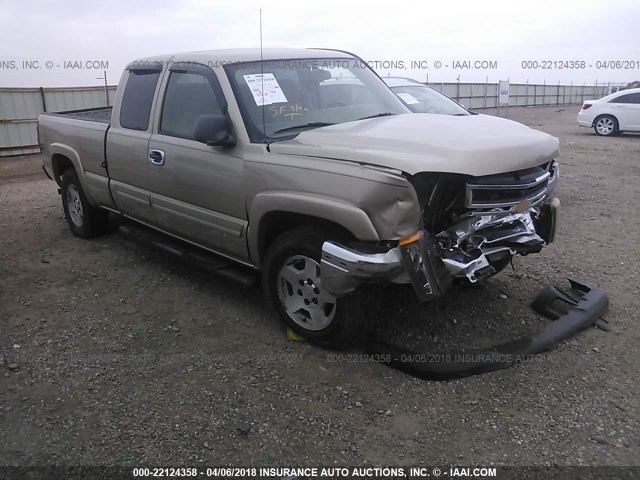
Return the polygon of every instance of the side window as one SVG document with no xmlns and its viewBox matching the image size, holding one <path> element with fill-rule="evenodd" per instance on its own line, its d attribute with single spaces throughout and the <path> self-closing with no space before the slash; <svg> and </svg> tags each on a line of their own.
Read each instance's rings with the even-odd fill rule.
<svg viewBox="0 0 640 480">
<path fill-rule="evenodd" d="M 135 71 L 131 70 L 129 75 L 122 99 L 120 114 L 120 124 L 123 128 L 144 131 L 148 128 L 153 99 L 160 72 L 152 70 L 143 70 Z"/>
<path fill-rule="evenodd" d="M 223 110 L 208 79 L 202 74 L 186 72 L 171 72 L 163 104 L 159 133 L 180 138 L 192 139 L 196 122 L 201 115 L 210 114 L 224 114 Z"/>
<path fill-rule="evenodd" d="M 629 102 L 628 103 L 636 104 L 640 104 L 640 93 L 633 93 L 635 94 L 630 94 L 629 97 L 631 97 Z"/>
<path fill-rule="evenodd" d="M 633 94 L 628 94 L 620 96 L 610 101 L 609 103 L 615 103 L 636 104 L 640 104 L 640 94 L 636 93 L 631 93 Z"/>
</svg>

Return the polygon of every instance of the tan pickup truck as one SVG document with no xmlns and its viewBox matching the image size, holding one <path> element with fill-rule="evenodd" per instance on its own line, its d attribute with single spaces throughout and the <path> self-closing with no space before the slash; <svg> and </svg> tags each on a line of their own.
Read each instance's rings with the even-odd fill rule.
<svg viewBox="0 0 640 480">
<path fill-rule="evenodd" d="M 104 231 L 110 211 L 260 272 L 265 293 L 289 328 L 322 345 L 336 347 L 348 345 L 361 331 L 357 290 L 365 283 L 386 282 L 412 284 L 419 299 L 425 301 L 442 295 L 453 278 L 475 283 L 504 269 L 514 255 L 536 253 L 554 239 L 558 201 L 551 196 L 558 179 L 558 141 L 554 137 L 507 120 L 460 110 L 454 116 L 412 112 L 358 56 L 342 51 L 311 49 L 250 49 L 207 51 L 142 59 L 128 65 L 121 79 L 113 107 L 46 114 L 39 117 L 39 135 L 46 173 L 59 185 L 67 221 L 74 234 L 88 238 Z"/>
</svg>

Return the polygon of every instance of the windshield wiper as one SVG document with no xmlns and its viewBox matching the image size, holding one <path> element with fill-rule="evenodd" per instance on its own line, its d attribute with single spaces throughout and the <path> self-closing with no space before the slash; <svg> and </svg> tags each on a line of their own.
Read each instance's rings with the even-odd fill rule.
<svg viewBox="0 0 640 480">
<path fill-rule="evenodd" d="M 394 113 L 389 112 L 386 112 L 377 114 L 369 116 L 368 116 L 358 119 L 359 120 L 370 119 L 375 118 L 388 116 L 395 115 Z"/>
<path fill-rule="evenodd" d="M 324 122 L 312 122 L 310 123 L 292 126 L 280 129 L 273 132 L 275 134 L 293 130 L 305 128 L 314 128 L 335 125 L 334 123 Z"/>
</svg>

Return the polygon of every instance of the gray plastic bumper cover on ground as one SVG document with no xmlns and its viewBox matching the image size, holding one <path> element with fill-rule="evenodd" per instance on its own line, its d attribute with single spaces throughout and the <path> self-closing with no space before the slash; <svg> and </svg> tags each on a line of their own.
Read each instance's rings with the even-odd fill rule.
<svg viewBox="0 0 640 480">
<path fill-rule="evenodd" d="M 579 296 L 573 296 L 553 284 L 544 288 L 532 303 L 533 308 L 553 319 L 550 324 L 539 331 L 516 340 L 496 345 L 487 349 L 431 354 L 417 352 L 389 342 L 373 337 L 368 338 L 367 351 L 382 358 L 390 358 L 389 365 L 408 374 L 425 379 L 442 380 L 465 377 L 476 374 L 508 368 L 528 360 L 532 355 L 551 349 L 561 342 L 584 329 L 597 324 L 609 303 L 607 294 L 601 289 L 588 286 L 573 280 L 569 280 L 573 289 Z M 552 304 L 559 301 L 564 302 L 567 311 L 561 312 L 553 308 Z"/>
</svg>

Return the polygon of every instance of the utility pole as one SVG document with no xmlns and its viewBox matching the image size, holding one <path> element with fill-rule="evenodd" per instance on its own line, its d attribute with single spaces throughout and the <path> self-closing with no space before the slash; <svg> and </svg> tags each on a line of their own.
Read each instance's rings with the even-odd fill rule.
<svg viewBox="0 0 640 480">
<path fill-rule="evenodd" d="M 106 106 L 110 106 L 109 103 L 108 83 L 106 70 L 104 70 L 103 73 L 103 77 L 98 77 L 96 78 L 101 80 L 104 79 L 104 89 L 106 104 Z"/>
</svg>

